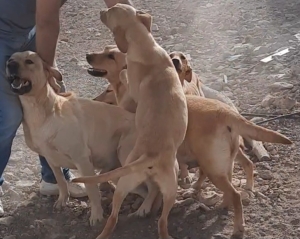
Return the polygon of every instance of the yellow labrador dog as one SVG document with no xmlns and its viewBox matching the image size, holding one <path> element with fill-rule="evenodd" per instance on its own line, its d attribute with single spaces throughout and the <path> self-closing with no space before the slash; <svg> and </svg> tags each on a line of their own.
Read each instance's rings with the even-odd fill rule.
<svg viewBox="0 0 300 239">
<path fill-rule="evenodd" d="M 15 93 L 19 94 L 24 113 L 23 126 L 26 143 L 30 149 L 39 154 L 45 156 L 56 177 L 59 188 L 59 197 L 54 206 L 58 208 L 66 205 L 69 195 L 66 182 L 60 168 L 65 167 L 73 169 L 78 169 L 81 174 L 85 176 L 90 176 L 95 175 L 94 168 L 101 169 L 103 173 L 121 166 L 117 156 L 117 150 L 120 138 L 123 138 L 122 132 L 126 129 L 134 126 L 134 114 L 124 110 L 119 107 L 87 99 L 78 98 L 71 94 L 56 94 L 55 89 L 59 92 L 59 86 L 56 81 L 62 78 L 61 74 L 56 70 L 47 66 L 36 53 L 27 51 L 13 54 L 7 63 L 7 74 L 10 81 L 12 89 Z M 89 184 L 85 186 L 91 203 L 91 209 L 90 224 L 95 224 L 97 220 L 102 220 L 103 214 L 98 186 Z"/>
<path fill-rule="evenodd" d="M 123 108 L 133 113 L 137 112 L 136 111 L 137 105 L 134 100 L 125 93 L 124 82 L 120 82 L 119 75 L 122 69 L 127 68 L 126 58 L 126 54 L 120 52 L 116 45 L 107 45 L 103 51 L 90 53 L 86 55 L 86 60 L 92 67 L 87 70 L 89 74 L 95 77 L 103 77 L 107 79 L 110 83 L 106 90 L 106 94 L 99 95 L 96 100 L 102 101 L 104 99 L 109 103 L 118 105 Z"/>
<path fill-rule="evenodd" d="M 103 10 L 100 13 L 101 21 L 112 31 L 117 45 L 121 52 L 126 53 L 127 68 L 130 95 L 137 104 L 135 120 L 137 133 L 137 137 L 136 142 L 126 161 L 127 165 L 119 169 L 98 176 L 97 181 L 105 182 L 113 178 L 123 177 L 118 183 L 113 199 L 113 207 L 112 212 L 104 229 L 98 239 L 102 238 L 106 238 L 110 236 L 117 222 L 120 205 L 125 197 L 132 187 L 135 187 L 148 178 L 152 179 L 158 184 L 163 196 L 163 208 L 161 216 L 158 222 L 159 238 L 166 239 L 170 238 L 168 231 L 168 215 L 175 201 L 177 192 L 177 183 L 178 165 L 176 159 L 176 153 L 178 148 L 184 140 L 187 127 L 187 108 L 185 96 L 175 69 L 170 58 L 165 50 L 157 44 L 151 33 L 151 27 L 152 19 L 151 15 L 137 10 L 131 6 L 122 4 L 118 4 L 109 9 Z"/>
</svg>

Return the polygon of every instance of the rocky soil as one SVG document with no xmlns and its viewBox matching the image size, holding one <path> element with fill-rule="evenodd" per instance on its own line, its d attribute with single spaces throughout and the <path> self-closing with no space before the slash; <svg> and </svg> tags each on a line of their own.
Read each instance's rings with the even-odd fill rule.
<svg viewBox="0 0 300 239">
<path fill-rule="evenodd" d="M 194 70 L 199 73 L 203 81 L 214 88 L 223 92 L 233 100 L 241 112 L 248 113 L 279 114 L 299 111 L 300 35 L 300 3 L 296 0 L 201 0 L 168 0 L 133 0 L 137 8 L 145 10 L 154 16 L 153 33 L 159 43 L 168 51 L 180 50 L 188 54 L 192 61 Z M 38 188 L 40 177 L 40 167 L 37 156 L 28 149 L 24 143 L 23 133 L 20 129 L 14 142 L 12 156 L 4 174 L 7 182 L 3 187 L 5 193 L 2 199 L 7 214 L 0 221 L 0 238 L 11 239 L 68 239 L 95 238 L 103 228 L 103 224 L 91 228 L 88 224 L 89 212 L 87 198 L 80 200 L 71 199 L 68 207 L 59 213 L 52 209 L 55 198 L 39 196 Z M 256 166 L 255 187 L 257 193 L 243 193 L 243 199 L 246 227 L 245 238 L 300 238 L 300 162 L 299 139 L 300 131 L 299 116 L 287 119 L 280 119 L 263 125 L 283 133 L 291 138 L 295 143 L 292 147 L 264 144 L 271 156 L 271 161 L 259 161 L 249 152 Z M 99 20 L 99 9 L 105 5 L 100 1 L 92 0 L 69 0 L 63 8 L 61 16 L 62 24 L 58 50 L 58 62 L 69 90 L 75 91 L 79 96 L 92 98 L 104 89 L 106 82 L 90 77 L 86 71 L 85 53 L 102 49 L 105 45 L 113 43 L 112 36 Z M 192 189 L 180 190 L 177 203 L 170 215 L 170 232 L 175 238 L 187 239 L 230 238 L 233 227 L 231 210 L 228 214 L 218 211 L 213 204 L 204 210 Z M 127 218 L 128 213 L 137 209 L 142 199 L 129 195 L 122 207 L 120 221 L 112 238 L 117 239 L 150 239 L 157 238 L 157 218 L 151 217 L 143 219 Z M 234 184 L 238 188 L 245 183 L 245 175 L 237 164 L 234 171 Z M 111 192 L 104 192 L 102 201 L 106 214 L 110 213 Z M 282 56 L 274 56 L 271 61 L 265 63 L 260 60 L 286 48 L 290 51 Z M 219 191 L 209 184 L 203 191 L 208 196 L 214 196 L 218 199 Z"/>
</svg>

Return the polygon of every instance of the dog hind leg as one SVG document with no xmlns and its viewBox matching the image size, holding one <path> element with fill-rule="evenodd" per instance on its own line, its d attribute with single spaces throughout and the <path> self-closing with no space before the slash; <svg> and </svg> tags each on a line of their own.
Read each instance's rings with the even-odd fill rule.
<svg viewBox="0 0 300 239">
<path fill-rule="evenodd" d="M 146 180 L 147 176 L 145 173 L 134 173 L 121 177 L 117 184 L 116 189 L 113 196 L 112 207 L 112 211 L 102 232 L 96 239 L 107 239 L 112 233 L 116 225 L 117 224 L 119 211 L 121 207 L 123 201 L 130 191 L 131 191 L 144 181 Z"/>
<path fill-rule="evenodd" d="M 175 202 L 177 193 L 177 186 L 178 188 L 177 179 L 177 173 L 175 167 L 168 166 L 168 168 L 163 170 L 155 175 L 154 179 L 157 183 L 163 196 L 163 207 L 161 216 L 159 219 L 158 223 L 158 227 L 159 239 L 169 239 L 173 238 L 169 235 L 168 230 L 168 216 Z"/>
<path fill-rule="evenodd" d="M 103 218 L 103 210 L 101 204 L 101 195 L 98 188 L 96 184 L 85 184 L 86 189 L 91 205 L 91 209 L 90 224 L 91 226 L 95 225 L 98 221 L 100 222 Z M 84 161 L 81 157 L 81 159 L 76 160 L 76 162 L 80 162 L 80 160 L 85 163 L 83 164 L 77 164 L 76 166 L 82 176 L 91 176 L 95 175 L 94 168 L 92 164 L 86 162 L 90 162 L 88 158 L 84 159 Z"/>
</svg>

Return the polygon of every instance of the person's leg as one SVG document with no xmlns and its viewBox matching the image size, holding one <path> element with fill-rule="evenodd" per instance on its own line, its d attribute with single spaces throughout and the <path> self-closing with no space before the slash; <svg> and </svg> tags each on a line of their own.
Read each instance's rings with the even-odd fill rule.
<svg viewBox="0 0 300 239">
<path fill-rule="evenodd" d="M 43 156 L 39 155 L 39 158 L 41 166 L 41 170 L 42 180 L 40 186 L 40 193 L 44 195 L 58 195 L 59 192 L 55 176 L 47 161 Z M 87 196 L 84 185 L 82 184 L 76 184 L 70 183 L 69 186 L 70 195 L 73 197 L 82 197 Z M 34 51 L 36 50 L 35 37 L 35 28 L 29 33 L 28 40 L 21 48 L 20 51 L 25 51 L 27 50 Z M 70 169 L 64 168 L 63 172 L 67 181 L 71 181 L 70 180 L 73 176 L 69 170 Z M 61 85 L 62 92 L 65 92 L 65 86 L 63 82 Z"/>
<path fill-rule="evenodd" d="M 15 136 L 17 130 L 21 123 L 22 119 L 22 110 L 20 102 L 18 96 L 13 93 L 10 89 L 10 85 L 6 78 L 5 72 L 6 62 L 8 58 L 12 52 L 12 50 L 7 41 L 2 39 L 0 42 L 0 185 L 1 187 L 4 181 L 3 177 L 3 173 L 5 169 L 11 154 L 11 149 L 13 140 Z M 3 208 L 0 200 L 0 215 L 3 215 Z M 2 187 L 1 190 L 2 193 Z"/>
</svg>

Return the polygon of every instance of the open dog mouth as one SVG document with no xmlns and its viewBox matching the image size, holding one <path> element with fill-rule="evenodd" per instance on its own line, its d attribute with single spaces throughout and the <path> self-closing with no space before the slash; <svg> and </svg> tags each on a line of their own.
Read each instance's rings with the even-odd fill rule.
<svg viewBox="0 0 300 239">
<path fill-rule="evenodd" d="M 97 69 L 90 67 L 92 68 L 90 68 L 87 70 L 89 74 L 95 77 L 104 77 L 107 73 L 107 71 L 102 69 Z"/>
<path fill-rule="evenodd" d="M 9 78 L 8 79 L 11 84 L 10 84 L 12 91 L 20 95 L 22 95 L 29 92 L 31 90 L 32 86 L 31 82 L 25 79 L 23 79 L 16 75 L 11 75 L 7 77 Z"/>
</svg>

